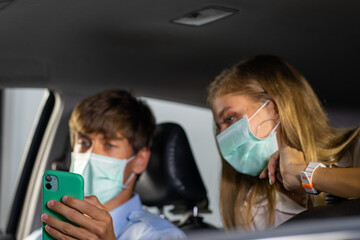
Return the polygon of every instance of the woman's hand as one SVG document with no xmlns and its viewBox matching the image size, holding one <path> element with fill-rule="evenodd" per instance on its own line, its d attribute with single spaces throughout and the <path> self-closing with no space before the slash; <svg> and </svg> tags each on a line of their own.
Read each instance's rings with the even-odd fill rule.
<svg viewBox="0 0 360 240">
<path fill-rule="evenodd" d="M 283 183 L 286 190 L 294 192 L 297 191 L 304 191 L 301 184 L 301 180 L 300 175 L 301 171 L 305 170 L 307 165 L 305 161 L 303 153 L 294 148 L 286 146 L 273 154 L 270 158 L 268 163 L 268 167 L 260 174 L 260 178 L 264 178 L 268 176 L 270 184 L 275 183 L 276 179 Z"/>
<path fill-rule="evenodd" d="M 286 146 L 272 155 L 269 160 L 268 167 L 263 170 L 259 177 L 264 178 L 269 177 L 270 184 L 274 183 L 276 179 L 282 182 L 286 190 L 293 192 L 304 192 L 301 183 L 300 173 L 305 170 L 307 165 L 305 161 L 303 153 L 293 148 Z M 360 168 L 317 168 L 313 175 L 312 180 L 316 190 L 326 192 L 344 198 L 360 198 Z"/>
<path fill-rule="evenodd" d="M 95 196 L 85 197 L 84 201 L 65 195 L 62 199 L 62 203 L 51 199 L 47 204 L 47 206 L 54 211 L 60 214 L 72 222 L 77 224 L 79 226 L 75 226 L 67 222 L 62 221 L 47 214 L 43 214 L 41 217 L 42 221 L 47 224 L 45 228 L 50 235 L 57 239 L 116 239 L 114 232 L 112 218 L 111 216 L 105 208 L 98 200 Z"/>
</svg>

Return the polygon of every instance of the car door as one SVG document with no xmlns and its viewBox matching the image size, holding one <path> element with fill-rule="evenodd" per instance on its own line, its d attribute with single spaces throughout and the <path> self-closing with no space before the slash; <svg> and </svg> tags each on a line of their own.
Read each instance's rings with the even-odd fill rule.
<svg viewBox="0 0 360 240">
<path fill-rule="evenodd" d="M 13 193 L 10 197 L 10 203 L 5 206 L 2 205 L 1 214 L 2 226 L 0 239 L 22 239 L 24 231 L 28 228 L 28 223 L 24 220 L 33 215 L 34 205 L 39 199 L 33 194 L 39 192 L 41 173 L 45 167 L 46 161 L 44 161 L 47 157 L 58 121 L 58 117 L 61 112 L 61 102 L 60 95 L 50 90 L 43 90 L 42 98 L 39 104 L 38 109 L 32 124 L 32 128 L 29 133 L 26 145 L 24 150 L 16 145 L 11 147 L 16 151 L 23 152 L 21 159 L 11 159 L 11 157 L 4 158 L 4 153 L 1 160 L 2 172 L 2 187 L 1 191 L 3 200 L 11 191 L 7 185 L 11 182 L 14 186 Z M 12 137 L 13 132 L 9 132 L 5 135 L 7 129 L 13 127 L 21 130 L 20 126 L 16 124 L 17 120 L 23 123 L 28 120 L 26 113 L 28 111 L 34 111 L 34 109 L 28 107 L 23 110 L 23 115 L 15 115 L 16 119 L 10 119 L 11 121 L 8 125 L 2 124 L 2 131 L 1 138 L 3 147 Z M 2 102 L 2 116 L 3 124 L 9 113 L 5 111 L 7 106 L 12 104 L 13 110 L 18 110 L 22 104 L 26 107 L 26 103 L 16 102 L 17 98 L 9 100 L 5 98 L 3 93 Z M 19 162 L 17 171 L 12 171 L 6 167 L 8 161 L 17 161 Z M 25 95 L 27 90 L 21 89 L 20 94 Z M 32 102 L 37 102 L 30 96 Z M 2 149 L 2 153 L 8 149 Z M 10 176 L 5 178 L 8 173 Z"/>
</svg>

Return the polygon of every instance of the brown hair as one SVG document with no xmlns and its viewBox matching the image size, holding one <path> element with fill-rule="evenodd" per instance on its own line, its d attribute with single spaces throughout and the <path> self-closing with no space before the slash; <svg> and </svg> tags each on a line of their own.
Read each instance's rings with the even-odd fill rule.
<svg viewBox="0 0 360 240">
<path fill-rule="evenodd" d="M 327 116 L 313 90 L 303 75 L 291 65 L 279 57 L 264 55 L 251 57 L 222 72 L 210 85 L 208 89 L 208 103 L 211 108 L 213 102 L 216 97 L 228 94 L 245 94 L 255 101 L 264 102 L 269 99 L 273 100 L 280 115 L 281 142 L 304 153 L 306 162 L 315 161 L 320 161 L 328 165 L 337 162 L 359 135 L 360 128 L 352 129 L 336 129 L 331 127 Z M 275 207 L 275 186 L 271 186 L 265 181 L 238 173 L 223 160 L 222 177 L 220 187 L 220 202 L 223 221 L 226 228 L 245 228 L 250 226 L 252 220 L 251 209 L 260 196 L 269 201 L 269 225 L 274 221 Z"/>
<path fill-rule="evenodd" d="M 142 147 L 150 148 L 155 131 L 155 119 L 149 107 L 141 100 L 136 98 L 130 93 L 124 90 L 117 89 L 113 89 L 98 93 L 85 99 L 78 103 L 73 111 L 69 121 L 70 135 L 71 143 L 73 147 L 76 132 L 80 132 L 86 134 L 97 133 L 101 133 L 109 137 L 113 137 L 119 132 L 128 140 L 136 154 Z"/>
</svg>

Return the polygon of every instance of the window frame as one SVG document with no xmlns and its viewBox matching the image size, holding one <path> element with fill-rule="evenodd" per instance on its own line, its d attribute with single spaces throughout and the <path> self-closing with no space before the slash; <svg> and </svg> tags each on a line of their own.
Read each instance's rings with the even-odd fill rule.
<svg viewBox="0 0 360 240">
<path fill-rule="evenodd" d="M 28 141 L 27 148 L 24 152 L 24 156 L 19 167 L 19 175 L 17 180 L 16 187 L 12 204 L 5 230 L 5 233 L 0 234 L 0 239 L 22 239 L 29 234 L 31 223 L 25 220 L 30 216 L 33 215 L 34 205 L 38 200 L 40 188 L 36 185 L 40 186 L 39 181 L 41 182 L 41 177 L 46 165 L 47 159 L 58 123 L 58 118 L 62 111 L 62 101 L 59 93 L 48 89 L 44 89 L 46 90 L 39 108 L 39 112 L 34 122 Z"/>
</svg>

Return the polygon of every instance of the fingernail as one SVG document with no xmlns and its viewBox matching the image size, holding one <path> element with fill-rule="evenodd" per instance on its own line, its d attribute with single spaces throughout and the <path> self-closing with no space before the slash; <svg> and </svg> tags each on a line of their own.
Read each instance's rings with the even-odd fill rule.
<svg viewBox="0 0 360 240">
<path fill-rule="evenodd" d="M 48 218 L 48 214 L 42 214 L 41 219 L 45 222 Z"/>
<path fill-rule="evenodd" d="M 54 205 L 54 201 L 52 200 L 48 201 L 47 207 L 48 206 L 50 208 Z"/>
<path fill-rule="evenodd" d="M 269 184 L 272 185 L 272 182 L 269 176 Z"/>
<path fill-rule="evenodd" d="M 63 202 L 66 202 L 68 198 L 67 194 L 66 196 L 65 194 L 62 199 Z"/>
<path fill-rule="evenodd" d="M 49 231 L 51 229 L 50 226 L 46 225 L 45 227 L 46 231 Z"/>
</svg>

